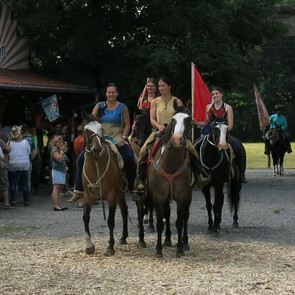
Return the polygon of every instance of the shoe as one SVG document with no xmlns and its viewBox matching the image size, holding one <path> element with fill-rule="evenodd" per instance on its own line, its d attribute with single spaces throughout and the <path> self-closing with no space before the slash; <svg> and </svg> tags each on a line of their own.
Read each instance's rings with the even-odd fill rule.
<svg viewBox="0 0 295 295">
<path fill-rule="evenodd" d="M 288 154 L 292 153 L 292 149 L 288 149 L 287 153 L 288 151 Z"/>
<path fill-rule="evenodd" d="M 14 206 L 6 205 L 4 208 L 4 210 L 15 210 L 16 208 Z"/>
<path fill-rule="evenodd" d="M 84 192 L 82 191 L 74 190 L 74 192 L 72 196 L 68 201 L 68 203 L 74 202 L 82 198 L 83 198 L 84 194 Z"/>
<path fill-rule="evenodd" d="M 24 202 L 24 206 L 27 207 L 25 206 L 30 206 L 30 203 L 28 202 Z"/>
<path fill-rule="evenodd" d="M 62 211 L 68 210 L 68 208 L 66 207 L 62 207 Z"/>
<path fill-rule="evenodd" d="M 56 211 L 64 211 L 63 208 L 59 208 L 61 209 L 54 207 L 53 210 Z"/>
</svg>

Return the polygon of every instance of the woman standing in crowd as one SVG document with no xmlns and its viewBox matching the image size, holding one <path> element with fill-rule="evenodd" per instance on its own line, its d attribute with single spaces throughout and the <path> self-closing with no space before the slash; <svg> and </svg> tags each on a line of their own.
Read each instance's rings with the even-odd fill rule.
<svg viewBox="0 0 295 295">
<path fill-rule="evenodd" d="M 14 125 L 11 130 L 11 139 L 9 144 L 11 149 L 9 156 L 8 170 L 9 186 L 10 195 L 11 201 L 11 205 L 14 206 L 16 205 L 16 199 L 17 189 L 21 189 L 23 193 L 24 206 L 30 206 L 29 201 L 28 173 L 30 166 L 30 156 L 31 150 L 30 145 L 27 140 L 24 140 L 22 136 L 22 126 L 18 126 Z"/>
<path fill-rule="evenodd" d="M 1 129 L 1 125 L 0 128 L 0 192 L 2 192 L 4 203 L 4 210 L 14 210 L 15 208 L 16 207 L 10 205 L 9 198 L 9 192 L 8 194 L 9 187 L 8 176 L 7 167 L 8 159 L 8 155 L 11 149 L 9 145 L 6 144 L 7 140 L 8 139 L 4 140 L 4 135 L 2 138 Z"/>
<path fill-rule="evenodd" d="M 52 198 L 54 206 L 53 211 L 63 211 L 68 209 L 62 206 L 62 201 L 61 203 L 62 195 L 62 189 L 66 182 L 67 167 L 64 153 L 67 152 L 67 146 L 63 142 L 62 136 L 56 135 L 53 140 L 54 147 L 51 152 L 52 168 L 52 181 L 53 185 Z"/>
</svg>

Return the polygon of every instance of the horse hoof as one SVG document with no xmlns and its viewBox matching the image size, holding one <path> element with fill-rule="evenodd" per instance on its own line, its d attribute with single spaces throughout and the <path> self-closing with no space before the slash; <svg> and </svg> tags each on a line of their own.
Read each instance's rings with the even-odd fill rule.
<svg viewBox="0 0 295 295">
<path fill-rule="evenodd" d="M 213 230 L 211 234 L 211 236 L 215 237 L 219 237 L 219 233 L 216 229 L 216 231 Z"/>
<path fill-rule="evenodd" d="M 185 254 L 182 250 L 182 252 L 177 252 L 176 254 L 176 258 L 180 258 L 186 255 Z"/>
<path fill-rule="evenodd" d="M 106 254 L 107 256 L 111 256 L 115 255 L 115 250 L 112 248 L 108 248 Z"/>
<path fill-rule="evenodd" d="M 168 241 L 165 240 L 163 244 L 164 247 L 172 247 L 172 242 L 167 240 Z"/>
<path fill-rule="evenodd" d="M 138 246 L 140 248 L 146 248 L 147 246 L 145 242 L 143 241 L 139 241 Z"/>
<path fill-rule="evenodd" d="M 190 246 L 187 244 L 183 244 L 183 250 L 190 250 Z"/>
<path fill-rule="evenodd" d="M 122 238 L 120 240 L 120 244 L 122 245 L 126 245 L 127 243 L 126 239 Z"/>
<path fill-rule="evenodd" d="M 154 226 L 150 226 L 147 228 L 147 232 L 150 233 L 154 233 L 155 231 L 155 227 Z"/>
<path fill-rule="evenodd" d="M 232 226 L 234 228 L 239 228 L 239 224 L 236 222 L 234 222 Z"/>
<path fill-rule="evenodd" d="M 160 258 L 158 259 L 163 258 L 163 254 L 162 253 L 158 253 L 158 251 L 155 255 L 155 258 Z"/>
<path fill-rule="evenodd" d="M 95 248 L 93 244 L 91 247 L 85 249 L 87 255 L 88 254 L 93 254 L 95 252 Z"/>
</svg>

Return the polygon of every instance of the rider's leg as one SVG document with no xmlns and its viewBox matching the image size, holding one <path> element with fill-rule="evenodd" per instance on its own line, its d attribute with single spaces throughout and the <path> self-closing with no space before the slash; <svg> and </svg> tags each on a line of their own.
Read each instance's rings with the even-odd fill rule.
<svg viewBox="0 0 295 295">
<path fill-rule="evenodd" d="M 75 187 L 73 192 L 73 196 L 67 201 L 70 202 L 74 202 L 82 198 L 83 198 L 84 192 L 84 190 L 82 180 L 82 173 L 84 161 L 84 151 L 82 151 L 79 155 L 76 161 L 76 172 L 75 183 Z"/>
<path fill-rule="evenodd" d="M 195 181 L 195 188 L 198 189 L 202 189 L 202 187 L 210 182 L 210 178 L 208 175 L 201 166 L 201 164 L 199 160 L 199 156 L 198 153 L 189 139 L 187 139 L 186 142 L 186 147 L 188 151 L 190 156 L 190 160 L 192 171 L 194 175 Z"/>
<path fill-rule="evenodd" d="M 134 190 L 134 182 L 136 174 L 136 165 L 133 152 L 130 146 L 128 145 L 124 145 L 118 148 L 118 149 L 123 159 L 124 163 L 124 171 L 128 181 L 128 188 L 130 192 L 133 192 Z"/>
<path fill-rule="evenodd" d="M 146 165 L 146 161 L 148 154 L 148 146 L 150 146 L 155 139 L 155 133 L 152 133 L 147 139 L 142 147 L 141 147 L 138 160 L 137 166 L 136 177 L 138 181 L 137 184 L 137 189 L 142 191 L 143 189 L 144 191 L 144 184 L 146 177 L 146 171 L 147 167 Z"/>
</svg>

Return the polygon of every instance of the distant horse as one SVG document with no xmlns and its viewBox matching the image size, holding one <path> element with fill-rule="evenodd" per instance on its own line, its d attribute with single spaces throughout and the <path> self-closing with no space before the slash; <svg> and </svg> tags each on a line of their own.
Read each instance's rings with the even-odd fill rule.
<svg viewBox="0 0 295 295">
<path fill-rule="evenodd" d="M 145 110 L 139 110 L 139 113 L 135 114 L 135 119 L 134 117 L 135 122 L 134 127 L 133 136 L 135 139 L 135 143 L 140 147 L 142 147 L 148 137 L 152 132 L 152 126 L 150 120 L 150 114 L 149 109 Z"/>
<path fill-rule="evenodd" d="M 156 212 L 157 220 L 157 234 L 156 257 L 162 257 L 162 233 L 164 229 L 163 217 L 166 219 L 166 235 L 164 245 L 171 246 L 170 211 L 170 204 L 173 200 L 177 202 L 177 216 L 176 225 L 178 233 L 177 254 L 177 258 L 184 255 L 184 248 L 189 250 L 187 231 L 187 226 L 189 215 L 189 209 L 192 198 L 192 172 L 189 163 L 188 153 L 186 149 L 186 139 L 189 135 L 191 130 L 191 116 L 183 112 L 178 112 L 172 118 L 171 122 L 165 130 L 157 149 L 150 159 L 150 164 L 148 170 L 148 187 L 153 199 L 153 204 Z"/>
<path fill-rule="evenodd" d="M 228 194 L 231 211 L 234 211 L 233 220 L 233 227 L 238 227 L 238 210 L 240 198 L 240 192 L 242 185 L 242 174 L 238 166 L 236 159 L 232 157 L 228 144 L 226 140 L 227 124 L 224 119 L 216 118 L 216 120 L 210 124 L 211 129 L 210 133 L 199 139 L 194 144 L 197 151 L 199 152 L 201 164 L 207 173 L 211 175 L 211 182 L 203 187 L 202 192 L 205 197 L 208 216 L 208 225 L 209 223 L 208 231 L 218 234 L 222 217 L 222 209 L 224 201 L 224 192 L 223 194 L 224 183 L 228 183 Z M 210 187 L 213 187 L 215 191 L 215 197 L 213 206 L 212 206 L 210 192 Z M 212 217 L 212 207 L 214 213 L 214 221 Z"/>
<path fill-rule="evenodd" d="M 271 130 L 271 133 L 269 139 L 270 152 L 272 157 L 273 163 L 273 174 L 274 176 L 278 175 L 282 175 L 284 172 L 283 164 L 286 151 L 286 143 L 284 138 L 282 135 L 282 128 L 281 130 L 282 125 L 279 125 L 275 124 L 275 128 Z"/>
<path fill-rule="evenodd" d="M 146 140 L 152 132 L 152 126 L 150 120 L 150 113 L 148 108 L 143 110 L 139 110 L 135 115 L 135 121 L 133 133 L 133 136 L 135 140 L 131 142 L 131 146 L 133 150 L 135 157 L 139 155 L 139 151 L 138 147 L 142 147 Z M 144 210 L 144 217 L 143 222 L 148 224 L 148 232 L 155 232 L 153 213 L 153 206 L 152 201 L 150 197 L 145 190 L 145 196 L 142 201 L 137 201 L 137 210 Z M 139 226 L 141 229 L 141 220 L 139 220 Z M 141 214 L 137 215 L 141 217 Z M 144 243 L 141 244 L 144 246 Z M 133 145 L 136 144 L 137 146 Z"/>
<path fill-rule="evenodd" d="M 123 171 L 119 168 L 116 157 L 113 153 L 111 147 L 104 139 L 102 135 L 102 126 L 95 117 L 90 116 L 87 123 L 84 128 L 85 142 L 85 158 L 82 178 L 84 190 L 84 207 L 83 218 L 86 235 L 86 252 L 90 254 L 94 253 L 95 248 L 92 242 L 89 228 L 90 214 L 92 206 L 96 199 L 102 199 L 102 205 L 105 199 L 108 203 L 109 211 L 107 223 L 110 231 L 109 242 L 107 250 L 107 255 L 115 255 L 114 244 L 114 237 L 113 232 L 115 224 L 115 213 L 117 204 L 119 205 L 123 221 L 123 232 L 120 240 L 121 244 L 126 244 L 126 240 L 128 235 L 128 227 L 127 222 L 128 214 L 128 210 L 124 194 L 127 189 L 127 181 L 124 176 Z"/>
</svg>

